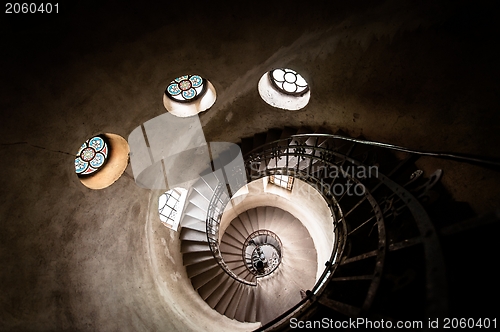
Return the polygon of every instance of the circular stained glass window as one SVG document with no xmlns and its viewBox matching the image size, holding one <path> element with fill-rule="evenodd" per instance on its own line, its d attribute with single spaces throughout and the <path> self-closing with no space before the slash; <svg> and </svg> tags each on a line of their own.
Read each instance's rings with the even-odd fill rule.
<svg viewBox="0 0 500 332">
<path fill-rule="evenodd" d="M 201 96 L 205 93 L 207 84 L 205 79 L 197 75 L 186 75 L 177 78 L 170 83 L 165 90 L 165 94 L 171 99 L 175 101 L 182 102 L 190 102 L 195 100 Z"/>
<path fill-rule="evenodd" d="M 278 90 L 283 93 L 296 96 L 298 95 L 302 95 L 309 90 L 308 84 L 302 76 L 296 72 L 290 69 L 283 69 L 274 69 L 269 72 L 269 78 L 273 86 Z"/>
<path fill-rule="evenodd" d="M 75 170 L 78 176 L 90 175 L 94 173 L 104 166 L 108 158 L 109 150 L 109 146 L 106 139 L 102 136 L 94 136 L 82 144 L 76 155 L 75 162 Z"/>
</svg>

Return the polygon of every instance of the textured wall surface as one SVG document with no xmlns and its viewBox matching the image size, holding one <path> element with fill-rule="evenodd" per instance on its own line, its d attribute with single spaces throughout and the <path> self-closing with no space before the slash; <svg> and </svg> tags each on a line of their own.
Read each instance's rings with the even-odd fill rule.
<svg viewBox="0 0 500 332">
<path fill-rule="evenodd" d="M 228 6 L 205 4 L 193 7 L 184 2 L 177 8 L 173 3 L 150 5 L 129 1 L 81 1 L 59 6 L 60 14 L 30 16 L 15 14 L 1 16 L 0 114 L 0 330 L 25 331 L 153 331 L 216 330 L 221 322 L 197 321 L 196 313 L 175 309 L 189 302 L 174 279 L 184 267 L 172 266 L 165 287 L 178 288 L 176 300 L 167 301 L 158 288 L 148 252 L 145 233 L 150 191 L 135 186 L 130 166 L 115 184 L 98 192 L 84 187 L 74 173 L 73 156 L 88 137 L 105 131 L 127 137 L 135 127 L 165 112 L 161 96 L 170 79 L 195 72 L 211 80 L 218 94 L 214 107 L 199 115 L 207 141 L 237 142 L 243 137 L 275 127 L 304 126 L 340 129 L 352 135 L 422 150 L 449 151 L 500 158 L 499 67 L 498 35 L 492 2 L 464 3 L 438 1 L 418 2 L 382 1 L 353 4 L 343 1 L 298 6 L 288 3 L 245 6 L 236 2 Z M 444 168 L 443 183 L 456 200 L 469 202 L 478 214 L 498 209 L 500 174 L 477 166 L 421 157 L 418 165 L 429 174 L 437 168 Z M 263 73 L 275 67 L 289 67 L 301 73 L 311 85 L 311 100 L 303 110 L 289 111 L 272 108 L 260 99 L 256 85 Z M 170 230 L 154 227 L 151 236 L 173 256 L 178 255 Z"/>
</svg>

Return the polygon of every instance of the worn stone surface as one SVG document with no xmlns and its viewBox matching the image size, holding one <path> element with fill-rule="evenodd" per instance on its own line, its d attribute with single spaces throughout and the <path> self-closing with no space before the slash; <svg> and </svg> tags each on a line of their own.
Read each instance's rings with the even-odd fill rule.
<svg viewBox="0 0 500 332">
<path fill-rule="evenodd" d="M 214 107 L 200 115 L 207 141 L 237 142 L 241 138 L 274 127 L 303 125 L 343 130 L 352 135 L 422 150 L 448 151 L 500 158 L 499 95 L 498 35 L 493 1 L 480 3 L 379 1 L 354 4 L 343 1 L 298 6 L 289 4 L 216 5 L 208 2 L 195 9 L 166 3 L 147 5 L 141 2 L 89 1 L 60 6 L 60 14 L 30 16 L 15 14 L 1 16 L 0 156 L 2 161 L 0 180 L 0 330 L 25 331 L 151 331 L 215 330 L 231 322 L 203 321 L 189 307 L 189 295 L 182 296 L 182 286 L 176 290 L 176 278 L 182 277 L 183 266 L 171 266 L 168 288 L 175 298 L 164 298 L 158 288 L 148 254 L 146 238 L 149 192 L 134 185 L 130 169 L 110 188 L 96 191 L 84 187 L 74 174 L 73 157 L 81 143 L 94 134 L 109 132 L 126 137 L 135 127 L 164 112 L 161 94 L 170 80 L 185 73 L 197 73 L 211 80 L 218 94 Z M 469 202 L 478 214 L 498 209 L 500 176 L 497 172 L 461 163 L 422 158 L 419 165 L 429 174 L 437 168 L 445 169 L 443 183 L 457 200 Z M 282 65 L 299 71 L 311 85 L 310 105 L 299 111 L 277 110 L 261 101 L 256 84 L 265 71 Z M 176 240 L 164 229 L 150 235 L 161 244 L 162 237 L 173 256 Z"/>
</svg>

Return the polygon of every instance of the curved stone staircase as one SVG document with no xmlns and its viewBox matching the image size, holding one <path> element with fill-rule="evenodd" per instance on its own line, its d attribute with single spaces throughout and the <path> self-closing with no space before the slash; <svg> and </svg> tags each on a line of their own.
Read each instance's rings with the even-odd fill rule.
<svg viewBox="0 0 500 332">
<path fill-rule="evenodd" d="M 285 127 L 243 138 L 240 146 L 245 159 L 247 175 L 250 179 L 275 174 L 287 174 L 315 184 L 331 208 L 335 231 L 335 250 L 320 279 L 315 286 L 313 269 L 303 268 L 304 263 L 316 265 L 314 247 L 300 222 L 284 211 L 270 207 L 260 207 L 245 211 L 232 221 L 220 239 L 220 254 L 227 265 L 236 276 L 250 284 L 241 283 L 224 271 L 214 257 L 207 239 L 207 216 L 211 200 L 218 185 L 228 180 L 218 172 L 210 172 L 200 177 L 190 190 L 181 222 L 181 248 L 185 265 L 193 286 L 207 303 L 220 313 L 243 322 L 263 322 L 262 329 L 289 330 L 287 321 L 280 326 L 280 318 L 295 316 L 302 320 L 329 318 L 340 321 L 348 318 L 365 317 L 389 320 L 444 317 L 449 313 L 448 286 L 456 283 L 446 277 L 445 270 L 450 259 L 444 258 L 438 229 L 454 229 L 452 225 L 473 216 L 468 208 L 452 200 L 438 182 L 443 172 L 439 170 L 427 177 L 414 165 L 419 156 L 413 153 L 399 152 L 397 158 L 394 152 L 380 145 L 371 145 L 355 139 L 332 135 L 326 131 L 318 131 L 329 135 L 301 135 L 313 132 L 308 128 L 295 129 Z M 245 267 L 246 254 L 241 251 L 250 234 L 261 229 L 275 232 L 284 243 L 282 265 L 268 276 L 259 279 Z M 332 190 L 337 183 L 343 186 L 358 185 L 367 190 L 363 195 L 350 195 Z M 348 171 L 359 166 L 377 166 L 377 176 L 369 176 Z M 224 187 L 220 199 L 228 200 L 230 195 Z M 335 168 L 343 173 L 333 179 L 330 172 Z M 311 277 L 313 285 L 303 281 Z M 294 302 L 296 306 L 284 313 Z M 432 222 L 429 214 L 436 217 Z M 257 286 L 248 285 L 257 281 Z"/>
<path fill-rule="evenodd" d="M 245 322 L 268 322 L 301 300 L 301 292 L 314 286 L 317 266 L 316 253 L 313 242 L 306 229 L 299 220 L 284 210 L 269 206 L 258 207 L 243 212 L 233 219 L 222 236 L 220 247 L 222 256 L 227 265 L 237 276 L 250 282 L 257 282 L 256 286 L 242 284 L 224 272 L 212 255 L 207 240 L 205 218 L 210 196 L 215 188 L 214 173 L 202 177 L 193 185 L 184 214 L 180 236 L 182 240 L 181 249 L 188 276 L 201 297 L 214 309 L 230 318 Z M 251 252 L 244 254 L 242 250 L 251 235 L 259 231 L 270 231 L 278 235 L 282 245 L 281 261 L 277 269 L 269 275 L 259 278 L 248 269 L 246 264 L 251 258 Z"/>
<path fill-rule="evenodd" d="M 224 260 L 232 271 L 236 272 L 241 277 L 254 282 L 257 278 L 245 265 L 251 263 L 251 250 L 247 250 L 244 257 L 241 250 L 249 236 L 260 230 L 270 231 L 279 236 L 282 244 L 282 253 L 281 262 L 276 270 L 267 276 L 260 278 L 256 287 L 250 287 L 251 292 L 258 292 L 257 302 L 259 309 L 256 319 L 261 322 L 268 322 L 301 300 L 300 291 L 308 289 L 314 286 L 317 266 L 316 252 L 313 242 L 306 229 L 299 220 L 287 212 L 275 207 L 265 206 L 267 207 L 259 207 L 245 211 L 232 221 L 222 237 L 220 249 Z"/>
</svg>

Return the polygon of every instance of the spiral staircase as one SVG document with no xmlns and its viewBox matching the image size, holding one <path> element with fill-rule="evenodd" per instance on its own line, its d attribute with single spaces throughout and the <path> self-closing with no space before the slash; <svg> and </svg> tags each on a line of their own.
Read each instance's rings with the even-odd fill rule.
<svg viewBox="0 0 500 332">
<path fill-rule="evenodd" d="M 308 289 L 314 285 L 316 261 L 316 252 L 311 238 L 302 223 L 289 213 L 278 208 L 268 206 L 247 210 L 231 221 L 222 238 L 220 246 L 222 257 L 230 270 L 249 283 L 243 283 L 225 273 L 213 257 L 208 245 L 206 233 L 194 227 L 204 222 L 200 219 L 194 224 L 184 226 L 181 232 L 183 256 L 187 271 L 194 287 L 209 305 L 220 313 L 243 322 L 268 322 L 301 300 L 300 290 Z M 256 279 L 259 274 L 252 262 L 252 253 L 255 247 L 260 247 L 266 243 L 287 254 L 280 257 L 275 271 L 271 272 L 267 278 L 263 278 L 257 288 Z M 192 194 L 190 198 L 199 197 L 199 192 L 195 189 L 196 193 Z M 269 234 L 279 234 L 277 240 Z M 199 188 L 200 182 L 192 187 Z M 247 245 L 252 240 L 255 244 Z"/>
<path fill-rule="evenodd" d="M 414 164 L 420 155 L 400 148 L 364 141 L 362 137 L 354 139 L 341 132 L 332 134 L 325 130 L 285 128 L 272 129 L 241 140 L 240 146 L 245 162 L 226 173 L 210 170 L 203 173 L 190 189 L 181 221 L 181 249 L 186 270 L 194 288 L 209 306 L 230 318 L 243 322 L 262 322 L 261 330 L 287 330 L 289 317 L 301 319 L 330 318 L 339 320 L 360 317 L 382 318 L 391 321 L 420 318 L 443 317 L 458 306 L 449 303 L 449 288 L 457 284 L 446 277 L 445 269 L 452 262 L 443 255 L 460 245 L 448 240 L 436 228 L 453 230 L 458 221 L 470 219 L 473 215 L 467 205 L 452 201 L 438 181 L 443 173 L 439 169 L 427 178 Z M 335 243 L 320 279 L 316 278 L 317 254 L 311 237 L 300 221 L 287 212 L 275 207 L 263 206 L 244 211 L 231 221 L 223 233 L 219 235 L 219 224 L 225 207 L 236 190 L 227 184 L 230 174 L 245 174 L 250 181 L 277 174 L 292 176 L 314 186 L 326 201 L 331 211 Z M 268 275 L 259 275 L 254 255 L 256 248 L 265 244 L 275 247 L 282 255 L 278 266 Z M 362 196 L 334 190 L 336 185 L 343 188 L 357 186 L 364 189 Z M 351 170 L 371 167 L 376 167 L 376 175 Z M 440 220 L 431 222 L 430 214 Z M 239 181 L 237 189 L 247 184 Z M 442 242 L 448 246 L 442 251 Z M 332 171 L 341 172 L 333 176 Z"/>
</svg>

